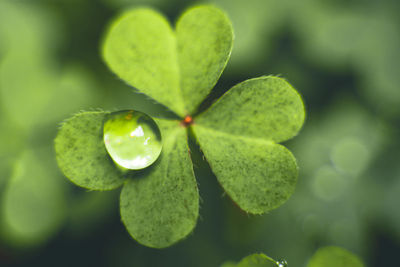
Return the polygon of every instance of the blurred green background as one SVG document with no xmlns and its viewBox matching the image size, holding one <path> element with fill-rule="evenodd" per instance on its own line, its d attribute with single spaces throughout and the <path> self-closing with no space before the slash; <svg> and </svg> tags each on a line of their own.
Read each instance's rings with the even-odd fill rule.
<svg viewBox="0 0 400 267">
<path fill-rule="evenodd" d="M 179 0 L 0 0 L 0 179 L 0 266 L 218 266 L 227 260 L 236 260 L 255 252 L 263 252 L 274 258 L 285 258 L 291 266 L 304 266 L 316 249 L 325 245 L 338 245 L 358 254 L 368 266 L 400 266 L 400 175 L 400 15 L 400 2 L 396 0 L 246 0 L 183 1 Z M 62 121 L 79 111 L 101 109 L 109 110 L 134 109 L 156 116 L 169 116 L 168 111 L 120 81 L 107 69 L 100 57 L 100 44 L 108 23 L 124 9 L 141 5 L 152 6 L 168 16 L 173 23 L 186 7 L 200 3 L 212 3 L 224 9 L 234 23 L 235 43 L 231 60 L 212 94 L 214 99 L 239 82 L 249 78 L 270 74 L 284 76 L 302 95 L 307 108 L 307 121 L 299 136 L 286 143 L 299 161 L 300 175 L 295 194 L 280 208 L 263 216 L 250 216 L 239 210 L 223 192 L 195 144 L 191 144 L 201 198 L 200 218 L 194 232 L 185 240 L 170 248 L 159 250 L 147 248 L 136 243 L 129 235 L 120 221 L 118 204 L 119 190 L 107 192 L 88 192 L 72 185 L 58 170 L 53 152 L 53 140 Z"/>
</svg>

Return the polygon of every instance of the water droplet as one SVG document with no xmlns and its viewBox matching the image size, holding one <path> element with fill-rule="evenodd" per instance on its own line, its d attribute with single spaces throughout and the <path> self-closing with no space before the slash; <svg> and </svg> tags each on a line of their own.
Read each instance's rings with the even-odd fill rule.
<svg viewBox="0 0 400 267">
<path fill-rule="evenodd" d="M 160 131 L 157 125 L 153 119 L 147 115 L 141 112 L 130 110 L 126 111 L 120 111 L 109 114 L 103 126 L 104 140 L 105 146 L 109 154 L 116 164 L 125 169 L 137 170 L 145 168 L 149 166 L 157 160 L 161 152 L 162 144 Z"/>
<path fill-rule="evenodd" d="M 287 267 L 288 266 L 287 261 L 283 259 L 279 259 L 276 263 L 277 266 L 280 267 Z"/>
</svg>

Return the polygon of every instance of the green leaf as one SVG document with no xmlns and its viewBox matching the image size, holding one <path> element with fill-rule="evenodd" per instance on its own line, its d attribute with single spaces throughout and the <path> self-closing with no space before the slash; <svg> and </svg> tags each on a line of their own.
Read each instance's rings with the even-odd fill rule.
<svg viewBox="0 0 400 267">
<path fill-rule="evenodd" d="M 275 261 L 269 257 L 264 254 L 254 254 L 250 255 L 241 260 L 237 266 L 238 267 L 275 267 L 277 266 Z"/>
<path fill-rule="evenodd" d="M 231 262 L 224 263 L 221 267 L 276 267 L 277 265 L 275 261 L 271 258 L 265 255 L 266 254 L 253 254 L 248 256 L 244 258 L 237 264 L 235 264 Z"/>
<path fill-rule="evenodd" d="M 154 10 L 142 8 L 129 11 L 113 22 L 106 36 L 103 48 L 103 56 L 112 71 L 131 85 L 168 107 L 179 115 L 184 116 L 193 112 L 210 91 L 216 83 L 226 65 L 232 50 L 233 34 L 231 23 L 224 13 L 215 7 L 211 6 L 201 6 L 188 9 L 177 22 L 176 34 L 174 33 L 167 20 Z"/>
<path fill-rule="evenodd" d="M 96 112 L 86 112 L 78 114 L 64 122 L 55 140 L 55 147 L 58 164 L 66 177 L 79 186 L 94 190 L 108 190 L 116 188 L 123 184 L 124 178 L 122 172 L 116 167 L 106 151 L 103 139 L 103 123 L 106 113 L 98 111 Z"/>
<path fill-rule="evenodd" d="M 129 11 L 125 13 L 113 22 L 106 36 L 103 47 L 103 56 L 110 69 L 114 72 L 121 78 L 142 92 L 168 107 L 179 115 L 184 116 L 186 113 L 179 84 L 179 73 L 176 46 L 176 40 L 175 35 L 168 22 L 164 17 L 157 12 L 150 9 L 141 8 Z"/>
<path fill-rule="evenodd" d="M 221 267 L 235 267 L 238 265 L 236 263 L 232 262 L 228 261 L 230 262 L 226 262 L 221 265 Z"/>
<path fill-rule="evenodd" d="M 35 151 L 31 150 L 24 151 L 14 166 L 14 170 L 2 196 L 1 219 L 1 231 L 4 239 L 15 245 L 22 246 L 27 246 L 39 244 L 46 241 L 61 225 L 65 210 L 65 195 L 63 189 L 63 181 L 49 163 L 49 159 L 45 158 L 41 150 L 35 149 Z"/>
<path fill-rule="evenodd" d="M 329 247 L 324 247 L 317 250 L 317 252 L 313 255 L 308 264 L 307 267 L 338 267 L 336 266 L 345 267 L 364 267 L 364 265 L 358 257 L 352 253 L 342 248 L 333 246 L 327 246 Z"/>
<path fill-rule="evenodd" d="M 261 139 L 232 135 L 209 128 L 203 127 L 199 125 L 194 125 L 193 127 L 199 143 L 204 154 L 219 182 L 231 198 L 245 211 L 255 214 L 261 214 L 278 207 L 284 203 L 294 191 L 297 180 L 298 172 L 296 161 L 291 152 L 281 145 Z"/>
<path fill-rule="evenodd" d="M 147 169 L 142 176 L 134 177 L 126 182 L 121 193 L 120 205 L 122 220 L 132 237 L 142 244 L 150 247 L 159 248 L 167 247 L 175 243 L 188 235 L 195 226 L 198 217 L 199 201 L 198 189 L 192 168 L 192 164 L 189 153 L 185 128 L 176 121 L 156 120 L 160 127 L 163 140 L 163 150 L 161 156 L 155 164 Z"/>
<path fill-rule="evenodd" d="M 181 79 L 181 88 L 187 111 L 190 115 L 196 108 L 212 89 L 216 83 L 226 65 L 232 51 L 233 37 L 233 29 L 230 21 L 224 13 L 216 7 L 210 6 L 200 6 L 189 9 L 185 12 L 178 21 L 176 28 L 178 51 L 178 55 Z"/>
<path fill-rule="evenodd" d="M 235 86 L 231 89 L 206 111 L 196 119 L 196 123 L 203 125 L 210 128 L 230 134 L 235 135 L 258 138 L 270 141 L 279 142 L 285 141 L 296 135 L 302 126 L 305 118 L 304 106 L 300 96 L 292 86 L 282 78 L 268 76 L 247 80 Z"/>
<path fill-rule="evenodd" d="M 203 152 L 218 180 L 232 199 L 244 210 L 256 214 L 264 213 L 281 205 L 288 199 L 293 192 L 297 181 L 298 171 L 296 161 L 290 151 L 275 142 L 285 140 L 297 134 L 304 121 L 304 108 L 302 100 L 298 94 L 285 80 L 274 77 L 262 77 L 255 79 L 248 80 L 235 86 L 207 111 L 196 118 L 193 127 L 196 136 Z"/>
</svg>

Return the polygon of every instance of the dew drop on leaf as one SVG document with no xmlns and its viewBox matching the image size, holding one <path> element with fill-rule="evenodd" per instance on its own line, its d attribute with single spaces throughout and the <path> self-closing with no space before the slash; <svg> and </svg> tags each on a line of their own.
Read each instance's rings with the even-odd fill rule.
<svg viewBox="0 0 400 267">
<path fill-rule="evenodd" d="M 109 114 L 103 126 L 104 140 L 105 146 L 107 151 L 116 164 L 124 169 L 137 170 L 145 168 L 149 166 L 156 161 L 160 154 L 162 147 L 162 143 L 160 131 L 155 121 L 149 116 L 141 112 L 130 110 L 125 111 L 120 111 Z"/>
<path fill-rule="evenodd" d="M 288 266 L 287 261 L 283 259 L 279 259 L 276 263 L 277 266 L 280 267 L 287 267 Z"/>
</svg>

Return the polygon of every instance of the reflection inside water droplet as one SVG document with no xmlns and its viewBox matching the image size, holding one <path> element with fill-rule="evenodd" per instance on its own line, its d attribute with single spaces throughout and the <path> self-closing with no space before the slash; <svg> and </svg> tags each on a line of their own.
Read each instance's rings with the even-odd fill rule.
<svg viewBox="0 0 400 267">
<path fill-rule="evenodd" d="M 161 152 L 162 144 L 160 131 L 157 125 L 153 119 L 147 115 L 137 111 L 130 110 L 128 111 L 121 111 L 109 114 L 103 126 L 104 141 L 107 151 L 116 164 L 123 168 L 127 169 L 136 170 L 146 168 L 156 161 Z"/>
<path fill-rule="evenodd" d="M 280 267 L 287 267 L 288 266 L 287 261 L 283 259 L 279 259 L 276 263 L 277 266 Z"/>
</svg>

